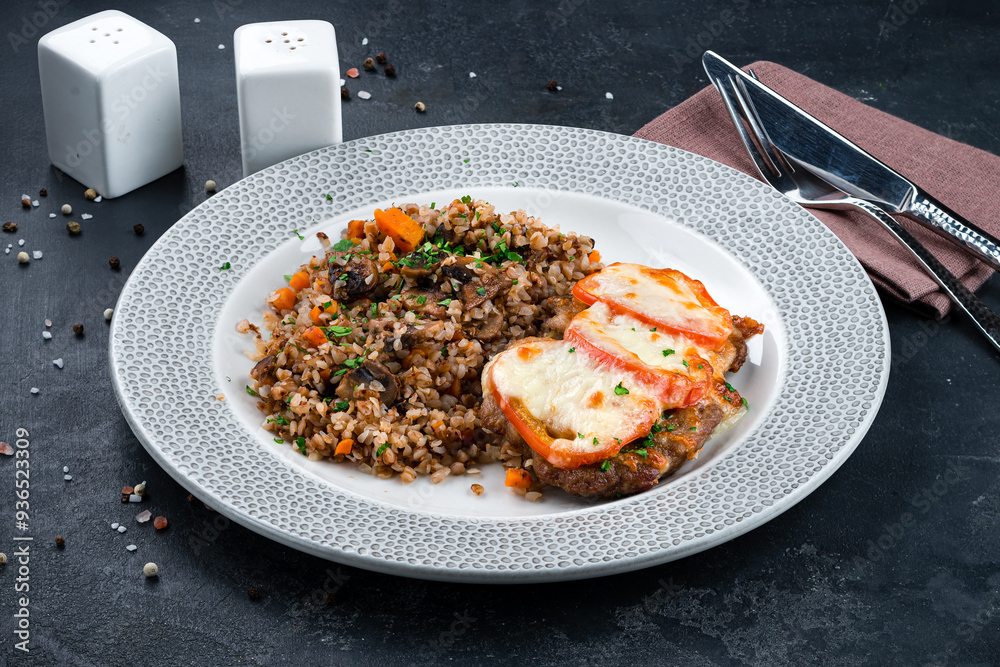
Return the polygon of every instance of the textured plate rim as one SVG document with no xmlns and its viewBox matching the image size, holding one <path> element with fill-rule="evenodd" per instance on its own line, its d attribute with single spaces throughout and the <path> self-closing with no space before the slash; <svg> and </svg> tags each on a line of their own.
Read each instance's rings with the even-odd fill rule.
<svg viewBox="0 0 1000 667">
<path fill-rule="evenodd" d="M 109 335 L 109 363 L 116 397 L 130 427 L 155 461 L 185 488 L 230 519 L 276 541 L 326 559 L 381 572 L 435 580 L 501 583 L 568 580 L 616 574 L 675 560 L 738 537 L 781 514 L 818 487 L 843 464 L 867 433 L 884 397 L 890 364 L 888 326 L 878 296 L 861 266 L 837 238 L 814 217 L 742 172 L 685 151 L 635 138 L 597 131 L 555 126 L 507 124 L 477 124 L 407 130 L 354 140 L 290 159 L 240 181 L 191 210 L 156 242 L 135 268 L 121 292 Z M 223 490 L 205 483 L 164 451 L 161 443 L 174 435 L 154 435 L 149 413 L 136 404 L 136 391 L 144 389 L 131 383 L 128 373 L 136 367 L 128 355 L 134 353 L 127 328 L 130 304 L 163 253 L 177 252 L 169 245 L 221 204 L 258 186 L 268 178 L 284 178 L 307 171 L 319 161 L 349 160 L 361 165 L 363 147 L 420 139 L 442 140 L 445 135 L 483 140 L 491 148 L 526 138 L 571 140 L 600 149 L 619 150 L 656 162 L 659 169 L 680 162 L 684 168 L 722 174 L 730 186 L 756 192 L 766 203 L 803 226 L 795 231 L 829 251 L 841 269 L 849 272 L 855 289 L 861 290 L 872 318 L 866 323 L 869 344 L 874 346 L 877 365 L 871 366 L 862 410 L 848 437 L 839 442 L 833 454 L 809 475 L 806 482 L 730 524 L 674 545 L 663 543 L 641 553 L 618 554 L 601 562 L 554 566 L 537 562 L 510 568 L 467 569 L 415 560 L 393 560 L 305 537 L 236 505 L 239 499 L 228 499 Z M 527 517 L 518 520 L 469 517 L 462 520 L 477 528 L 508 536 L 515 530 L 555 527 L 575 518 L 589 523 L 591 529 L 641 502 L 641 494 L 633 501 L 620 501 L 609 511 L 592 508 L 555 516 Z M 569 191 L 592 194 L 665 214 L 629 192 L 555 187 Z M 466 169 L 457 167 L 446 176 L 462 180 L 470 189 L 480 185 L 511 185 L 465 173 Z M 382 505 L 381 509 L 406 515 L 406 519 L 420 523 L 454 519 Z M 381 505 L 375 501 L 360 501 L 351 494 L 333 489 L 328 492 L 346 497 L 349 505 Z M 534 178 L 527 186 L 545 187 L 558 179 Z M 391 188 L 374 195 L 378 200 L 396 196 Z M 425 191 L 453 186 L 449 184 L 432 187 L 414 186 L 411 191 Z M 690 481 L 707 485 L 708 470 Z M 204 333 L 211 338 L 216 324 L 214 319 L 205 326 Z M 348 200 L 346 208 L 352 208 L 371 194 Z M 718 242 L 708 230 L 694 225 L 694 230 Z M 746 266 L 755 277 L 768 285 L 756 269 Z M 782 306 L 795 305 L 786 299 L 775 299 Z M 746 258 L 737 251 L 732 253 L 742 263 Z M 518 165 L 508 165 L 516 176 Z"/>
</svg>

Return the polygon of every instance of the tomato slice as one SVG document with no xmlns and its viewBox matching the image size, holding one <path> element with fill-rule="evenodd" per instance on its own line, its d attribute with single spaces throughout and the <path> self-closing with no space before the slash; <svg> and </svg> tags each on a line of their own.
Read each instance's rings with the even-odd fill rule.
<svg viewBox="0 0 1000 667">
<path fill-rule="evenodd" d="M 599 301 L 608 305 L 615 313 L 628 315 L 669 332 L 684 336 L 698 346 L 714 350 L 720 349 L 731 334 L 733 327 L 731 314 L 715 302 L 708 293 L 703 284 L 674 269 L 656 269 L 634 264 L 616 263 L 579 281 L 573 288 L 574 296 L 589 305 Z"/>
<path fill-rule="evenodd" d="M 558 468 L 568 469 L 599 462 L 618 453 L 623 446 L 647 434 L 659 415 L 659 406 L 655 399 L 643 393 L 638 385 L 629 386 L 628 378 L 622 379 L 622 374 L 600 366 L 587 355 L 578 353 L 569 342 L 543 339 L 535 339 L 520 342 L 493 358 L 484 378 L 484 383 L 506 417 L 534 451 Z"/>
<path fill-rule="evenodd" d="M 687 407 L 700 401 L 708 391 L 713 375 L 712 367 L 685 338 L 660 332 L 660 327 L 651 327 L 646 323 L 627 315 L 615 315 L 606 304 L 599 302 L 575 316 L 565 332 L 565 339 L 573 343 L 577 350 L 593 358 L 600 364 L 614 369 L 629 376 L 652 391 L 664 410 Z"/>
</svg>

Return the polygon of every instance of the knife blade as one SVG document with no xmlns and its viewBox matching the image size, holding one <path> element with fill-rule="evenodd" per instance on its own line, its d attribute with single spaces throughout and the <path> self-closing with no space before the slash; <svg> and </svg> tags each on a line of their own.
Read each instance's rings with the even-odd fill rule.
<svg viewBox="0 0 1000 667">
<path fill-rule="evenodd" d="M 728 76 L 739 76 L 765 127 L 768 138 L 781 151 L 837 188 L 855 197 L 875 203 L 888 211 L 912 218 L 1000 271 L 1000 240 L 963 218 L 904 177 L 837 132 L 712 51 L 705 51 L 703 64 L 710 79 Z"/>
</svg>

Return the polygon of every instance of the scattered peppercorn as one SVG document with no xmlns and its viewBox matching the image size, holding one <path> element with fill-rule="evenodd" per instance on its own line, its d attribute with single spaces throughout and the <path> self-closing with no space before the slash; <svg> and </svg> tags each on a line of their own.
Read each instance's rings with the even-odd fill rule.
<svg viewBox="0 0 1000 667">
<path fill-rule="evenodd" d="M 22 264 L 26 264 L 29 262 L 30 258 L 26 251 L 20 251 L 17 256 L 18 262 Z"/>
<path fill-rule="evenodd" d="M 553 79 L 554 80 L 549 80 L 546 85 L 546 87 L 549 91 L 553 91 L 553 92 L 557 91 L 558 87 L 558 85 L 557 81 Z"/>
<path fill-rule="evenodd" d="M 248 589 L 248 597 L 252 600 L 256 600 L 260 599 L 261 595 L 259 589 L 255 586 L 253 586 Z"/>
<path fill-rule="evenodd" d="M 0 552 L 0 566 L 5 565 L 7 562 L 7 555 L 4 553 Z"/>
<path fill-rule="evenodd" d="M 158 567 L 154 562 L 149 562 L 144 565 L 143 570 L 143 574 L 148 578 L 158 577 Z"/>
<path fill-rule="evenodd" d="M 57 535 L 55 538 L 55 543 L 58 548 L 64 548 L 65 544 L 65 540 L 62 535 Z"/>
<path fill-rule="evenodd" d="M 74 334 L 78 336 L 82 336 L 84 332 L 84 327 L 82 323 L 78 323 L 73 325 L 72 330 Z"/>
<path fill-rule="evenodd" d="M 112 270 L 120 270 L 120 262 L 119 257 L 113 256 L 109 260 L 109 264 Z"/>
<path fill-rule="evenodd" d="M 16 232 L 18 227 L 16 223 L 11 222 L 7 222 L 3 224 L 2 228 L 4 232 L 12 233 Z"/>
<path fill-rule="evenodd" d="M 341 96 L 343 100 L 349 100 L 351 97 L 349 89 L 345 86 L 341 86 Z"/>
<path fill-rule="evenodd" d="M 39 192 L 39 195 L 42 197 L 46 197 L 48 193 L 46 188 L 41 188 Z"/>
<path fill-rule="evenodd" d="M 384 68 L 384 72 L 387 77 L 395 77 L 395 67 L 391 64 L 386 64 Z"/>
<path fill-rule="evenodd" d="M 71 205 L 67 204 L 63 204 L 61 208 L 61 212 L 65 215 L 69 215 L 72 213 L 72 209 Z"/>
<path fill-rule="evenodd" d="M 479 484 L 473 484 L 470 489 L 478 496 L 483 495 L 484 491 L 484 487 Z"/>
<path fill-rule="evenodd" d="M 104 310 L 103 314 L 106 320 L 109 321 L 112 319 L 114 311 L 112 308 L 108 308 Z"/>
<path fill-rule="evenodd" d="M 78 222 L 74 221 L 68 221 L 66 227 L 68 232 L 72 235 L 77 235 L 81 233 L 81 226 Z"/>
<path fill-rule="evenodd" d="M 134 493 L 140 496 L 144 496 L 146 491 L 146 487 L 145 483 L 139 483 L 134 488 Z"/>
<path fill-rule="evenodd" d="M 419 101 L 415 103 L 414 108 L 418 113 L 423 113 L 426 109 L 426 105 L 422 102 Z"/>
<path fill-rule="evenodd" d="M 370 56 L 364 61 L 363 66 L 366 71 L 375 71 L 375 62 Z M 30 206 L 30 200 L 29 203 Z"/>
<path fill-rule="evenodd" d="M 138 236 L 140 236 L 144 234 L 144 226 L 141 224 L 135 224 L 133 227 L 134 233 Z"/>
<path fill-rule="evenodd" d="M 217 189 L 217 183 L 213 180 L 207 180 L 205 184 L 205 188 L 207 192 L 215 192 Z"/>
<path fill-rule="evenodd" d="M 31 206 L 31 201 L 29 198 L 25 198 L 21 200 L 22 206 L 25 208 L 30 208 Z"/>
<path fill-rule="evenodd" d="M 89 200 L 95 200 L 98 195 L 96 191 L 91 188 L 85 189 L 84 197 Z"/>
<path fill-rule="evenodd" d="M 193 494 L 189 494 L 185 497 L 188 502 L 192 502 L 194 501 L 194 497 Z"/>
<path fill-rule="evenodd" d="M 381 52 L 377 54 L 375 58 L 377 63 L 381 64 L 385 64 L 387 62 L 387 58 L 385 52 Z"/>
<path fill-rule="evenodd" d="M 153 524 L 156 530 L 163 530 L 168 526 L 168 522 L 166 518 L 162 516 L 157 516 L 154 520 Z"/>
</svg>

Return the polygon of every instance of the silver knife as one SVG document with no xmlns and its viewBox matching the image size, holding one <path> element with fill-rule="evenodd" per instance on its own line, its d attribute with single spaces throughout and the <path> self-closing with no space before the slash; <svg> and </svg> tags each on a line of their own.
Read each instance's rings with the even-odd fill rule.
<svg viewBox="0 0 1000 667">
<path fill-rule="evenodd" d="M 958 215 L 914 184 L 846 138 L 790 102 L 712 51 L 705 51 L 703 64 L 711 80 L 729 75 L 740 77 L 759 115 L 767 128 L 768 137 L 780 150 L 841 190 L 853 196 L 875 203 L 891 213 L 903 214 L 914 219 L 1000 271 L 1000 240 Z"/>
</svg>

